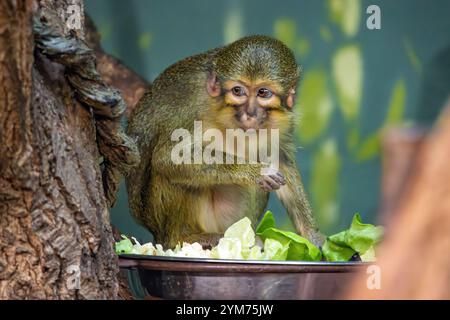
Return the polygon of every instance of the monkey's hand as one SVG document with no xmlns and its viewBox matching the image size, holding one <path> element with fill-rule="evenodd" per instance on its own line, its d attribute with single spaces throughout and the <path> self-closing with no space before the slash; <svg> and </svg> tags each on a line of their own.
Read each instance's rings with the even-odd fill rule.
<svg viewBox="0 0 450 320">
<path fill-rule="evenodd" d="M 274 191 L 280 189 L 280 187 L 286 184 L 286 183 L 285 179 L 283 175 L 280 171 L 276 171 L 268 174 L 263 174 L 257 181 L 258 185 L 265 191 L 269 192 Z"/>
</svg>

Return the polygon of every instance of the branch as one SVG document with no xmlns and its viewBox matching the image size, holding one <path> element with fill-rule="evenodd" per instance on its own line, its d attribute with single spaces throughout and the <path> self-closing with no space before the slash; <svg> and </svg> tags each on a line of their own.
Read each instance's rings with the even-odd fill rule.
<svg viewBox="0 0 450 320">
<path fill-rule="evenodd" d="M 96 59 L 94 51 L 87 46 L 85 42 L 72 33 L 64 35 L 41 19 L 35 18 L 34 22 L 35 42 L 38 49 L 50 59 L 65 66 L 67 79 L 74 90 L 77 98 L 81 103 L 91 108 L 95 116 L 97 133 L 97 141 L 100 153 L 103 157 L 103 168 L 102 173 L 104 190 L 109 206 L 113 205 L 115 201 L 121 174 L 126 174 L 128 170 L 139 162 L 139 154 L 135 143 L 124 133 L 120 123 L 123 114 L 126 108 L 126 104 L 119 92 L 106 84 L 96 70 Z"/>
</svg>

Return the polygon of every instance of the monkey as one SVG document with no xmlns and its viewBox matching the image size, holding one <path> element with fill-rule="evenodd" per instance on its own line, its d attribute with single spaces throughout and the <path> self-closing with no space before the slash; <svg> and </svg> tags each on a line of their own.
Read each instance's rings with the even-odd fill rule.
<svg viewBox="0 0 450 320">
<path fill-rule="evenodd" d="M 151 231 L 156 242 L 171 248 L 180 242 L 198 242 L 207 248 L 215 245 L 228 227 L 243 217 L 248 217 L 254 226 L 266 208 L 270 192 L 275 192 L 286 210 L 297 232 L 317 245 L 321 245 L 324 239 L 314 220 L 295 159 L 294 128 L 296 124 L 295 92 L 300 76 L 300 69 L 292 51 L 280 41 L 268 36 L 256 35 L 242 38 L 228 45 L 207 51 L 184 59 L 170 66 L 157 77 L 150 88 L 139 101 L 128 121 L 127 132 L 137 143 L 141 156 L 141 163 L 125 177 L 131 213 L 136 220 Z M 171 137 L 175 129 L 184 128 L 192 132 L 194 121 L 202 121 L 203 129 L 214 128 L 223 132 L 227 129 L 258 130 L 263 129 L 279 129 L 279 168 L 268 174 L 261 174 L 262 163 L 229 164 L 205 163 L 187 163 L 175 164 L 171 157 L 175 142 Z M 217 150 L 234 157 L 233 150 Z"/>
</svg>

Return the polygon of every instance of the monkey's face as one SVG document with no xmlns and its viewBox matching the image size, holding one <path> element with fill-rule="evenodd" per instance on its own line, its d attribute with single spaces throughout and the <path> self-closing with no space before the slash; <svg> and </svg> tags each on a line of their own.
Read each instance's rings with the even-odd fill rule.
<svg viewBox="0 0 450 320">
<path fill-rule="evenodd" d="M 246 81 L 238 81 L 231 80 L 223 82 L 223 88 L 224 104 L 233 110 L 234 121 L 237 126 L 245 130 L 250 129 L 266 128 L 268 118 L 272 110 L 281 108 L 281 101 L 278 93 L 280 89 L 270 83 L 260 82 L 253 83 Z"/>
<path fill-rule="evenodd" d="M 295 92 L 292 90 L 286 94 L 283 94 L 281 86 L 274 82 L 262 80 L 260 81 L 250 81 L 246 79 L 240 79 L 238 80 L 227 80 L 220 83 L 220 94 L 223 98 L 222 103 L 222 107 L 219 111 L 220 122 L 234 128 L 240 128 L 245 130 L 252 129 L 273 129 L 271 128 L 283 129 L 288 127 L 290 110 L 293 104 Z M 218 87 L 215 91 L 219 92 Z"/>
</svg>

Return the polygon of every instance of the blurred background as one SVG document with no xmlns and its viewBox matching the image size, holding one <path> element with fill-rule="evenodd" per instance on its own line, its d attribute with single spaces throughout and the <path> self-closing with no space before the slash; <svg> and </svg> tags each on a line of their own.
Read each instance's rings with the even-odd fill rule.
<svg viewBox="0 0 450 320">
<path fill-rule="evenodd" d="M 390 126 L 432 126 L 450 93 L 450 1 L 442 0 L 427 1 L 421 0 L 372 1 L 354 0 L 240 0 L 215 1 L 199 0 L 135 0 L 131 1 L 111 0 L 86 0 L 86 9 L 101 33 L 103 49 L 118 58 L 147 80 L 151 81 L 168 66 L 187 56 L 229 43 L 245 35 L 256 34 L 271 35 L 285 42 L 295 53 L 302 68 L 302 78 L 298 90 L 297 108 L 302 116 L 296 134 L 298 147 L 297 160 L 312 207 L 321 229 L 326 235 L 348 227 L 355 212 L 360 212 L 364 222 L 376 223 L 379 206 L 381 169 L 380 154 L 380 136 Z M 129 213 L 125 187 L 122 183 L 119 200 L 111 212 L 113 224 L 123 232 L 145 241 L 151 240 L 151 234 L 135 223 Z M 271 197 L 269 208 L 276 216 L 279 228 L 292 228 L 284 209 L 275 197 Z M 381 30 L 369 30 L 366 25 L 368 5 L 377 4 L 381 10 Z"/>
</svg>

